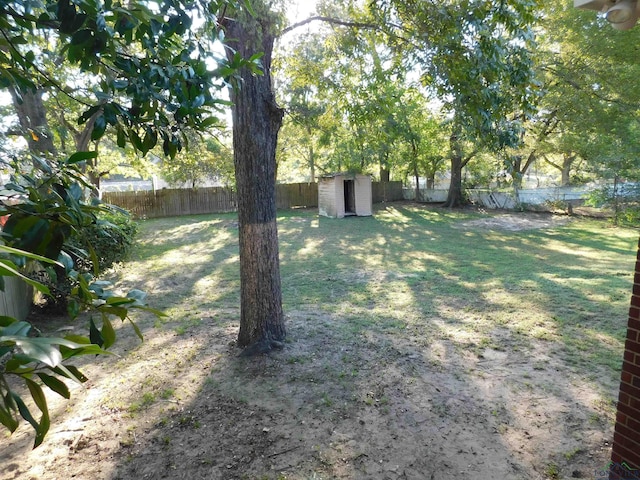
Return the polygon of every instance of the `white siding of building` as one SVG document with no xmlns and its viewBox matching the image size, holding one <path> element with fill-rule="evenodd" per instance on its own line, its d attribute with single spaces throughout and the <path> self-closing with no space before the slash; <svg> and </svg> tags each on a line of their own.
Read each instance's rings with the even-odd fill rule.
<svg viewBox="0 0 640 480">
<path fill-rule="evenodd" d="M 345 181 L 353 181 L 354 185 L 355 203 L 355 214 L 359 216 L 372 216 L 372 184 L 371 177 L 367 175 L 353 175 L 337 174 L 332 176 L 320 178 L 318 184 L 318 202 L 320 215 L 332 218 L 342 218 L 346 216 L 345 203 Z"/>
</svg>

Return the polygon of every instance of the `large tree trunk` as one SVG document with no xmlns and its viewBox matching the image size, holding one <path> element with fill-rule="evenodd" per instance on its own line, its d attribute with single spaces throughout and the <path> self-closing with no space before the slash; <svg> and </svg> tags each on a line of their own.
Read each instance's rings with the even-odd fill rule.
<svg viewBox="0 0 640 480">
<path fill-rule="evenodd" d="M 552 161 L 545 156 L 543 156 L 544 161 L 561 172 L 561 186 L 569 186 L 571 182 L 570 175 L 573 164 L 578 157 L 577 154 L 568 154 L 563 154 L 563 159 L 562 164 L 558 164 Z"/>
<path fill-rule="evenodd" d="M 27 142 L 29 150 L 33 153 L 39 154 L 46 153 L 55 153 L 56 149 L 53 140 L 53 135 L 49 128 L 42 96 L 44 92 L 41 89 L 34 92 L 29 91 L 19 94 L 14 88 L 10 88 L 11 98 L 18 117 L 22 133 Z"/>
<path fill-rule="evenodd" d="M 577 155 L 564 155 L 561 171 L 561 186 L 569 186 L 571 183 L 571 179 L 570 174 L 573 163 L 577 157 Z"/>
<path fill-rule="evenodd" d="M 511 173 L 512 175 L 514 188 L 518 189 L 522 188 L 525 176 L 527 172 L 533 163 L 536 159 L 536 151 L 532 150 L 529 155 L 526 161 L 523 166 L 522 160 L 524 160 L 519 156 L 514 159 L 511 168 Z"/>
<path fill-rule="evenodd" d="M 518 155 L 513 161 L 511 168 L 511 173 L 513 185 L 516 190 L 521 188 L 523 183 L 523 173 L 521 172 L 522 160 L 521 156 Z"/>
<path fill-rule="evenodd" d="M 463 203 L 462 186 L 462 169 L 464 165 L 462 155 L 462 150 L 457 136 L 454 132 L 450 138 L 450 146 L 451 152 L 450 161 L 451 175 L 448 196 L 445 205 L 450 208 L 454 208 L 459 206 Z"/>
<path fill-rule="evenodd" d="M 261 12 L 258 5 L 256 17 L 252 17 L 244 12 L 234 12 L 234 19 L 225 19 L 226 33 L 230 46 L 246 59 L 259 52 L 264 52 L 262 59 L 264 76 L 253 75 L 248 69 L 243 69 L 237 88 L 233 88 L 230 92 L 232 103 L 234 159 L 238 198 L 241 288 L 241 315 L 238 345 L 245 348 L 243 355 L 249 355 L 266 352 L 275 347 L 281 347 L 286 335 L 282 306 L 275 196 L 277 135 L 282 123 L 283 110 L 277 106 L 272 89 L 270 68 L 273 45 L 273 22 L 268 12 Z M 233 52 L 228 48 L 228 55 L 233 58 Z"/>
<path fill-rule="evenodd" d="M 390 182 L 390 170 L 384 166 L 380 166 L 379 174 L 380 176 L 380 181 L 383 182 Z"/>
<path fill-rule="evenodd" d="M 450 160 L 451 166 L 451 175 L 448 196 L 445 205 L 450 208 L 455 208 L 463 204 L 462 183 L 462 158 L 458 155 L 452 155 Z"/>
</svg>

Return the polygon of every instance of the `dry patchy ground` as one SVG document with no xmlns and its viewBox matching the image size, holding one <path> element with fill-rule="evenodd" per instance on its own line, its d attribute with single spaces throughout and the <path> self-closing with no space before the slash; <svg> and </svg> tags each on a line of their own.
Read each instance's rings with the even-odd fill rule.
<svg viewBox="0 0 640 480">
<path fill-rule="evenodd" d="M 455 329 L 438 315 L 396 328 L 360 328 L 346 324 L 340 313 L 320 313 L 311 305 L 287 311 L 289 342 L 284 350 L 253 359 L 239 358 L 235 344 L 237 308 L 203 310 L 194 315 L 194 321 L 180 330 L 152 327 L 154 319 L 140 319 L 146 341 L 139 343 L 129 328 L 121 328 L 115 356 L 84 368 L 91 380 L 83 387 L 74 387 L 70 403 L 49 396 L 54 424 L 43 446 L 31 451 L 32 432 L 24 425 L 12 437 L 1 439 L 1 479 L 47 480 L 74 479 L 110 480 L 123 479 L 501 479 L 593 478 L 609 459 L 616 384 L 606 383 L 597 391 L 564 364 L 557 344 L 541 339 L 525 343 L 511 330 L 497 325 L 483 343 L 455 335 Z M 544 216 L 545 225 L 532 225 L 537 218 L 514 216 L 500 220 L 511 229 L 519 221 L 531 228 L 548 227 L 554 220 Z M 485 226 L 493 228 L 497 222 L 492 217 Z"/>
</svg>

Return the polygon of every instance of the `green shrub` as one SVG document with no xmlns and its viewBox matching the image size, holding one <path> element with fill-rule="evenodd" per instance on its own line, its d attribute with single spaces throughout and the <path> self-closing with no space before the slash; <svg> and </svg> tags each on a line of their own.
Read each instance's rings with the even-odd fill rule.
<svg viewBox="0 0 640 480">
<path fill-rule="evenodd" d="M 74 265 L 75 270 L 82 274 L 89 274 L 98 277 L 115 264 L 125 260 L 134 242 L 138 227 L 127 211 L 109 205 L 101 204 L 109 210 L 97 213 L 94 222 L 84 226 L 76 231 L 64 242 L 63 249 L 69 256 Z M 50 296 L 43 297 L 39 307 L 53 313 L 64 313 L 68 307 L 67 301 L 77 281 L 67 275 L 58 268 L 49 268 L 32 274 L 32 278 L 47 286 L 51 292 Z"/>
<path fill-rule="evenodd" d="M 97 214 L 96 222 L 82 229 L 79 235 L 74 235 L 68 242 L 69 249 L 75 252 L 83 251 L 83 245 L 89 245 L 94 249 L 82 258 L 79 254 L 75 261 L 84 264 L 78 265 L 82 271 L 92 271 L 94 267 L 93 263 L 97 258 L 97 274 L 102 273 L 117 263 L 125 260 L 134 242 L 138 227 L 126 210 L 112 208 L 109 212 Z"/>
<path fill-rule="evenodd" d="M 45 335 L 33 336 L 31 323 L 0 315 L 0 428 L 13 432 L 18 428 L 21 419 L 31 424 L 36 433 L 34 448 L 42 442 L 50 427 L 50 419 L 44 390 L 48 389 L 68 399 L 71 393 L 65 382 L 70 379 L 80 383 L 87 380 L 77 368 L 65 363 L 80 355 L 102 355 L 116 340 L 116 332 L 112 323 L 113 318 L 131 322 L 135 332 L 142 340 L 142 333 L 129 316 L 130 309 L 140 309 L 163 315 L 145 305 L 145 293 L 135 289 L 122 296 L 112 290 L 110 282 L 95 279 L 98 273 L 124 258 L 133 241 L 136 227 L 125 212 L 87 196 L 92 186 L 84 177 L 79 162 L 96 157 L 96 152 L 78 152 L 64 161 L 32 155 L 29 163 L 15 165 L 11 181 L 4 185 L 4 195 L 0 202 L 0 215 L 6 219 L 0 235 L 0 290 L 5 276 L 20 277 L 47 298 L 53 297 L 55 308 L 63 307 L 69 318 L 74 319 L 86 311 L 89 322 L 88 335 L 71 334 L 62 338 Z M 22 397 L 29 394 L 35 407 L 27 406 Z M 17 383 L 8 379 L 16 377 L 22 389 L 15 389 Z M 40 420 L 32 412 L 36 409 L 41 413 Z"/>
<path fill-rule="evenodd" d="M 610 209 L 612 212 L 612 220 L 615 225 L 620 225 L 634 227 L 640 226 L 640 184 L 636 183 L 622 183 L 615 185 L 606 185 L 591 192 L 585 204 L 593 207 Z"/>
</svg>

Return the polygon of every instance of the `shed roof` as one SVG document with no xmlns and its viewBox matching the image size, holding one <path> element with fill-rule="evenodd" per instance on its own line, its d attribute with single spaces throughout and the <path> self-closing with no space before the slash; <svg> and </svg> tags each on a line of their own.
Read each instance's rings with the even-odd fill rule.
<svg viewBox="0 0 640 480">
<path fill-rule="evenodd" d="M 330 173 L 321 175 L 319 178 L 333 178 L 341 176 L 346 178 L 353 179 L 358 175 L 366 176 L 370 176 L 371 175 L 348 172 L 333 172 L 335 173 Z"/>
</svg>

